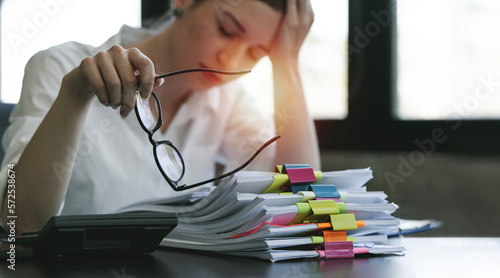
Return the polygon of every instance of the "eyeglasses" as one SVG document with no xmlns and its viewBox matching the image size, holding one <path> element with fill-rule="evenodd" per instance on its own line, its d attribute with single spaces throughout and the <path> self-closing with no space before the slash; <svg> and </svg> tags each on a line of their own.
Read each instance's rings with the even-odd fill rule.
<svg viewBox="0 0 500 278">
<path fill-rule="evenodd" d="M 232 171 L 217 177 L 190 185 L 179 184 L 185 173 L 185 166 L 183 158 L 178 149 L 169 140 L 157 141 L 153 138 L 154 133 L 159 130 L 163 123 L 160 103 L 156 94 L 152 91 L 150 99 L 143 99 L 137 89 L 136 97 L 136 101 L 134 109 L 138 120 L 144 131 L 148 134 L 149 140 L 153 146 L 153 154 L 158 168 L 165 179 L 175 191 L 180 191 L 216 181 L 232 175 L 241 170 L 251 163 L 257 155 L 273 142 L 281 137 L 277 136 L 268 141 L 257 150 L 252 157 L 239 167 Z M 177 71 L 155 77 L 157 79 L 190 72 L 198 72 L 202 71 L 215 73 L 219 74 L 234 75 L 249 73 L 251 70 L 229 72 L 203 68 L 189 69 Z M 155 102 L 151 105 L 149 101 L 152 99 Z"/>
</svg>

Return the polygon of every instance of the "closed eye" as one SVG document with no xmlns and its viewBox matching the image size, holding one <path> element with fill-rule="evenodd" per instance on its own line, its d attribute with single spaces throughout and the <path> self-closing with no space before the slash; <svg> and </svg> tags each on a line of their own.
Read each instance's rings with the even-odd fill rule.
<svg viewBox="0 0 500 278">
<path fill-rule="evenodd" d="M 223 13 L 222 17 L 217 17 L 220 32 L 223 36 L 231 38 L 241 34 L 244 34 L 246 32 L 245 30 L 238 20 L 230 13 L 226 11 L 226 12 Z"/>
<path fill-rule="evenodd" d="M 228 31 L 221 25 L 220 24 L 219 29 L 220 33 L 224 36 L 230 38 L 234 37 L 234 35 Z"/>
</svg>

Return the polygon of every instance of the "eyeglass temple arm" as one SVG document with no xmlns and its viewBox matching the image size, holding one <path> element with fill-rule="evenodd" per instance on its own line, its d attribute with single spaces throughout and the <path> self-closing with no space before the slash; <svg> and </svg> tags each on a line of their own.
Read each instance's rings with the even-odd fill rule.
<svg viewBox="0 0 500 278">
<path fill-rule="evenodd" d="M 234 174 L 240 171 L 250 164 L 265 148 L 274 142 L 278 140 L 282 136 L 278 135 L 277 135 L 262 145 L 246 162 L 239 167 L 227 173 L 217 177 L 197 183 L 190 185 L 183 185 L 179 186 L 174 190 L 179 191 L 184 190 L 195 187 L 212 182 L 219 180 Z"/>
<path fill-rule="evenodd" d="M 194 72 L 210 72 L 219 74 L 230 75 L 238 75 L 250 73 L 251 71 L 250 69 L 246 70 L 236 71 L 224 71 L 206 68 L 191 68 L 193 69 L 188 69 L 180 70 L 160 75 L 156 76 L 155 80 L 162 78 L 168 77 L 180 74 Z M 137 82 L 137 90 L 139 90 L 140 84 L 140 82 Z"/>
<path fill-rule="evenodd" d="M 175 75 L 192 72 L 199 72 L 201 71 L 206 72 L 210 72 L 219 74 L 232 75 L 237 75 L 246 74 L 251 72 L 251 70 L 233 71 L 224 71 L 206 68 L 195 68 L 191 69 L 188 69 L 176 71 L 157 76 L 154 78 L 156 79 L 168 77 Z"/>
</svg>

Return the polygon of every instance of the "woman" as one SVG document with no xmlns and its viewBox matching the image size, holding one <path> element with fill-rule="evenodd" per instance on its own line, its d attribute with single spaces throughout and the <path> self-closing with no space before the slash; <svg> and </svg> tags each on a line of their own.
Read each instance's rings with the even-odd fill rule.
<svg viewBox="0 0 500 278">
<path fill-rule="evenodd" d="M 261 143 L 272 137 L 275 126 L 282 138 L 276 143 L 276 149 L 265 150 L 248 169 L 271 171 L 273 165 L 283 163 L 308 163 L 318 170 L 319 156 L 313 123 L 308 114 L 297 66 L 299 49 L 313 21 L 313 14 L 309 0 L 246 0 L 236 1 L 214 0 L 173 0 L 177 18 L 160 30 L 136 30 L 126 27 L 100 47 L 96 48 L 75 43 L 64 44 L 35 55 L 27 65 L 21 99 L 11 117 L 11 125 L 6 134 L 6 156 L 2 170 L 1 185 L 6 186 L 7 164 L 15 163 L 17 233 L 39 230 L 50 217 L 59 213 L 68 214 L 107 213 L 134 202 L 174 194 L 158 172 L 152 156 L 146 133 L 140 127 L 135 116 L 128 116 L 133 110 L 138 82 L 141 97 L 148 98 L 153 88 L 160 101 L 164 124 L 155 135 L 155 140 L 170 140 L 178 147 L 186 162 L 186 174 L 183 182 L 192 183 L 213 177 L 215 163 L 221 161 L 227 165 L 228 170 L 245 161 Z M 155 74 L 190 68 L 211 68 L 227 71 L 232 71 L 252 68 L 258 60 L 268 54 L 273 64 L 275 105 L 276 112 L 286 116 L 275 117 L 274 125 L 261 116 L 252 101 L 233 80 L 237 77 L 210 73 L 194 73 L 179 75 L 163 80 L 155 80 Z M 9 213 L 5 193 L 2 215 L 5 224 Z"/>
</svg>

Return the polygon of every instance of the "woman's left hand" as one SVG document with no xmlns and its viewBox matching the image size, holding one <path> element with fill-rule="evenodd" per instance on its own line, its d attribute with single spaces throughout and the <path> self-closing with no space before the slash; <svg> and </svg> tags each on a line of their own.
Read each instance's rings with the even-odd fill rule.
<svg viewBox="0 0 500 278">
<path fill-rule="evenodd" d="M 296 64 L 298 61 L 298 55 L 303 42 L 307 35 L 314 20 L 314 14 L 312 9 L 310 0 L 287 0 L 287 12 L 279 29 L 271 50 L 269 56 L 274 66 L 291 66 L 290 62 Z"/>
</svg>

